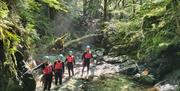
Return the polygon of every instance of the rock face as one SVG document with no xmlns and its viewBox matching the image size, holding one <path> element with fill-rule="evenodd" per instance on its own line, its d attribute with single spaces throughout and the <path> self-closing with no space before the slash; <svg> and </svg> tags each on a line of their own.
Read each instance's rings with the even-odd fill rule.
<svg viewBox="0 0 180 91">
<path fill-rule="evenodd" d="M 136 62 L 136 61 L 125 55 L 123 55 L 121 56 L 114 57 L 108 56 L 104 56 L 103 58 L 106 63 L 112 64 L 119 65 L 119 72 L 121 72 L 128 75 L 133 75 L 137 73 L 139 69 L 138 70 L 138 66 Z"/>
</svg>

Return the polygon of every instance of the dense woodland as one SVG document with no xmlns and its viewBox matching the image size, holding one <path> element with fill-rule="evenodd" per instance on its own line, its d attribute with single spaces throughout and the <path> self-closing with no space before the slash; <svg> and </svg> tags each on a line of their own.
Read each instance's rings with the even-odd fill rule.
<svg viewBox="0 0 180 91">
<path fill-rule="evenodd" d="M 123 55 L 126 55 L 132 59 L 136 60 L 135 63 L 145 65 L 144 67 L 149 68 L 153 77 L 149 78 L 144 77 L 139 80 L 140 84 L 145 84 L 149 86 L 152 86 L 160 81 L 168 79 L 169 83 L 178 85 L 176 90 L 179 91 L 180 81 L 180 4 L 180 0 L 0 0 L 0 91 L 33 91 L 36 89 L 34 77 L 32 74 L 24 74 L 28 69 L 24 64 L 34 59 L 42 62 L 42 57 L 46 55 L 55 55 L 61 52 L 65 53 L 70 48 L 77 52 L 83 50 L 83 46 L 90 44 L 95 49 L 99 48 L 104 49 L 104 55 L 115 57 Z M 117 89 L 113 87 L 113 80 L 108 87 L 120 91 L 134 91 L 133 89 L 129 90 L 118 90 L 118 84 Z M 95 86 L 93 91 L 101 91 L 104 89 L 96 89 Z M 123 73 L 129 76 L 128 72 Z M 112 89 L 106 90 L 103 91 L 112 91 Z M 90 90 L 81 90 L 84 91 L 92 91 Z M 95 83 L 91 82 L 90 85 Z"/>
</svg>

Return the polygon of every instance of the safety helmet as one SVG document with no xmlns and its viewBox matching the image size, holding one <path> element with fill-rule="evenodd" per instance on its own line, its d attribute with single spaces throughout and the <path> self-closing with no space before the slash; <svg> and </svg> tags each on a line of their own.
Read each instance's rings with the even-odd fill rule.
<svg viewBox="0 0 180 91">
<path fill-rule="evenodd" d="M 49 56 L 44 56 L 43 58 L 44 60 L 48 60 L 49 58 Z"/>
<path fill-rule="evenodd" d="M 71 51 L 69 51 L 69 55 L 72 55 L 73 52 Z"/>
<path fill-rule="evenodd" d="M 59 58 L 63 58 L 64 57 L 63 54 L 59 54 Z"/>
<path fill-rule="evenodd" d="M 87 45 L 86 48 L 90 49 L 90 45 Z"/>
<path fill-rule="evenodd" d="M 86 51 L 89 52 L 90 50 L 90 46 L 88 44 L 86 47 Z"/>
<path fill-rule="evenodd" d="M 63 60 L 64 57 L 63 54 L 59 54 L 58 58 L 62 60 Z"/>
</svg>

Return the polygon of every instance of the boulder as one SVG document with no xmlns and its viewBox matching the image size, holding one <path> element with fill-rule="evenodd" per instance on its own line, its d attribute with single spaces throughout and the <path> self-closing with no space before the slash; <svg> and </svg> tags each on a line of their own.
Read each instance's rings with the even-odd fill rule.
<svg viewBox="0 0 180 91">
<path fill-rule="evenodd" d="M 130 65 L 130 67 L 124 67 L 123 70 L 122 68 L 120 72 L 125 74 L 128 75 L 136 75 L 134 74 L 138 73 L 139 70 L 138 69 L 136 66 L 137 65 Z"/>
<path fill-rule="evenodd" d="M 126 61 L 130 59 L 128 56 L 124 55 L 115 57 L 108 56 L 104 56 L 103 59 L 105 62 L 113 64 L 126 62 Z"/>
</svg>

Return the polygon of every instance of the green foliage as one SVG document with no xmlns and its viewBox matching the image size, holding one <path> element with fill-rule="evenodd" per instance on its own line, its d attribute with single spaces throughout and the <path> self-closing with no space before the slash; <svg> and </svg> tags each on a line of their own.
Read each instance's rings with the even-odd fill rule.
<svg viewBox="0 0 180 91">
<path fill-rule="evenodd" d="M 43 0 L 41 1 L 49 5 L 49 7 L 51 7 L 57 10 L 61 10 L 65 12 L 68 12 L 62 3 L 57 0 Z"/>
<path fill-rule="evenodd" d="M 83 10 L 84 9 L 83 11 L 86 17 L 97 18 L 101 18 L 100 15 L 101 14 L 103 10 L 101 9 L 103 9 L 101 5 L 102 3 L 102 1 L 100 0 L 84 0 Z"/>
<path fill-rule="evenodd" d="M 0 19 L 3 18 L 7 17 L 7 15 L 9 11 L 6 4 L 4 3 L 6 2 L 0 1 Z"/>
<path fill-rule="evenodd" d="M 22 80 L 19 75 L 22 75 L 21 69 L 22 63 L 21 65 L 22 60 L 20 60 L 20 56 L 17 57 L 16 53 L 18 52 L 27 53 L 27 54 L 21 54 L 22 58 L 26 59 L 28 52 L 30 53 L 34 53 L 34 48 L 36 47 L 35 43 L 36 43 L 40 40 L 39 35 L 43 35 L 44 34 L 39 34 L 38 35 L 37 30 L 45 31 L 49 33 L 51 27 L 50 24 L 50 16 L 48 15 L 50 10 L 55 10 L 59 11 L 60 10 L 66 12 L 66 10 L 63 5 L 62 3 L 61 3 L 57 0 L 45 0 L 41 1 L 33 0 L 13 0 L 12 2 L 8 0 L 9 1 L 0 1 L 0 40 L 2 41 L 3 45 L 2 49 L 1 50 L 2 54 L 4 54 L 3 58 L 0 58 L 1 62 L 0 67 L 0 72 L 3 78 L 1 79 L 5 78 L 9 80 L 1 80 L 0 83 L 2 87 L 3 86 L 0 90 L 5 91 L 5 90 L 10 91 L 15 90 L 19 91 L 23 89 L 19 84 L 20 80 Z M 47 13 L 47 9 L 49 9 L 49 10 Z"/>
<path fill-rule="evenodd" d="M 66 8 L 63 5 L 60 1 L 56 0 L 43 0 L 39 2 L 38 2 L 34 0 L 24 0 L 26 1 L 21 1 L 17 2 L 17 5 L 20 17 L 24 24 L 26 28 L 27 29 L 29 25 L 33 25 L 34 26 L 30 28 L 33 29 L 31 28 L 38 29 L 39 33 L 43 33 L 41 34 L 44 35 L 52 34 L 53 30 L 52 32 L 51 20 L 51 16 L 49 15 L 51 15 L 50 11 L 62 11 L 67 12 Z"/>
<path fill-rule="evenodd" d="M 156 0 L 152 1 L 148 1 L 143 4 L 140 8 L 140 9 L 136 11 L 136 15 L 131 19 L 127 21 L 123 21 L 123 19 L 117 20 L 118 19 L 114 20 L 107 24 L 106 29 L 105 27 L 105 32 L 108 32 L 107 41 L 107 45 L 111 45 L 109 47 L 109 52 L 113 52 L 116 54 L 123 54 L 132 55 L 130 56 L 136 55 L 136 58 L 141 59 L 141 58 L 145 58 L 150 55 L 153 54 L 157 54 L 161 53 L 162 50 L 166 49 L 169 45 L 173 44 L 178 43 L 177 40 L 179 40 L 178 35 L 176 32 L 177 28 L 176 25 L 175 20 L 176 22 L 177 16 L 173 14 L 176 13 L 177 15 L 178 10 L 179 9 L 177 9 L 173 11 L 173 7 L 169 8 L 167 8 L 172 2 L 172 0 Z M 129 12 L 130 11 L 126 8 L 130 8 L 131 6 L 127 7 L 126 6 L 123 10 L 127 12 Z M 115 9 L 114 11 L 119 11 L 119 9 Z"/>
<path fill-rule="evenodd" d="M 34 28 L 34 25 L 32 24 L 27 24 L 26 27 L 27 34 L 30 36 L 26 36 L 26 39 L 25 40 L 28 45 L 30 45 L 36 43 L 36 41 L 38 41 L 40 39 L 39 36 Z"/>
<path fill-rule="evenodd" d="M 156 0 L 153 2 L 147 2 L 141 6 L 140 10 L 137 14 L 137 17 L 142 17 L 148 15 L 157 15 L 157 16 L 161 14 L 165 13 L 166 9 L 166 5 L 168 5 L 169 4 L 171 0 Z"/>
<path fill-rule="evenodd" d="M 34 19 L 37 17 L 34 17 L 40 15 L 37 13 L 40 13 L 40 8 L 41 4 L 38 3 L 33 0 L 25 0 L 27 1 L 19 2 L 19 4 L 18 8 L 20 15 L 20 17 L 28 22 L 35 24 L 33 23 L 35 23 Z"/>
<path fill-rule="evenodd" d="M 26 0 L 28 1 L 20 2 L 19 1 L 20 6 L 17 6 L 20 8 L 18 8 L 20 15 L 20 16 L 26 25 L 26 23 L 28 24 L 24 27 L 30 28 L 29 30 L 33 28 L 33 31 L 36 27 L 40 28 L 38 27 L 40 26 L 44 27 L 39 29 L 45 30 L 45 29 L 49 29 L 49 21 L 48 23 L 49 17 L 48 19 L 47 15 L 43 15 L 45 14 L 43 10 L 44 7 L 43 7 L 41 3 L 36 2 L 33 0 Z M 28 26 L 31 25 L 31 27 Z"/>
</svg>

